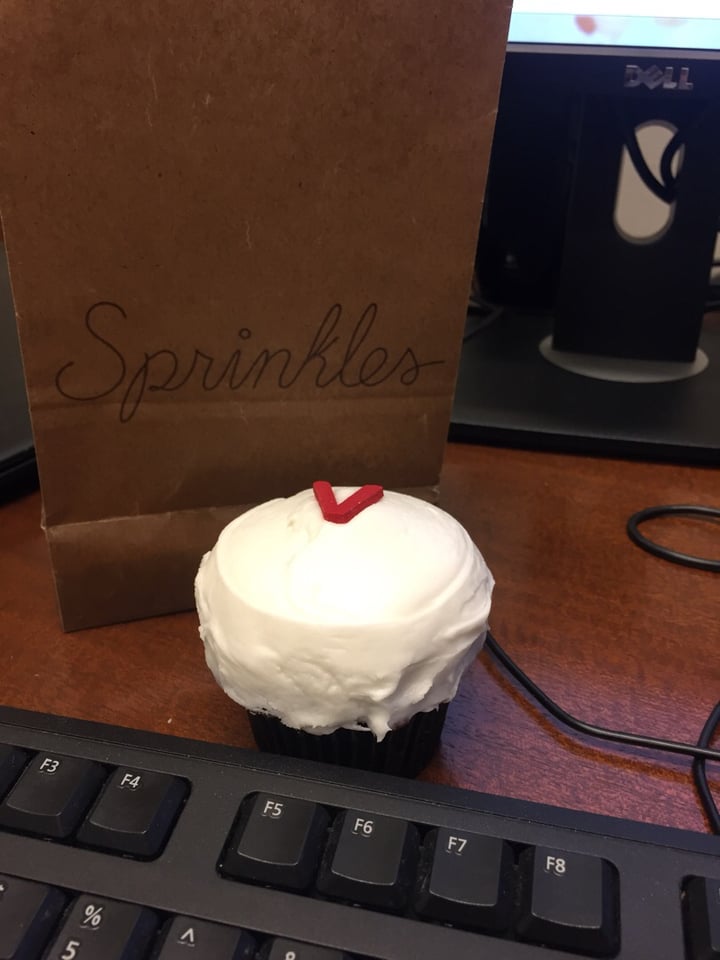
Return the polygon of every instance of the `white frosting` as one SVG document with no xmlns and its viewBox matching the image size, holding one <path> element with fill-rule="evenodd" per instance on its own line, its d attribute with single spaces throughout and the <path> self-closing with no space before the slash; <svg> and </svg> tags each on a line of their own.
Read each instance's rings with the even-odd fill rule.
<svg viewBox="0 0 720 960">
<path fill-rule="evenodd" d="M 367 726 L 380 738 L 416 713 L 430 710 L 454 696 L 462 673 L 484 642 L 494 581 L 486 563 L 462 526 L 444 511 L 418 499 L 386 490 L 382 499 L 343 525 L 325 521 L 311 489 L 291 497 L 269 501 L 236 518 L 223 530 L 214 548 L 203 557 L 194 587 L 207 663 L 225 693 L 250 710 L 268 712 L 291 727 L 321 734 L 343 727 Z M 338 503 L 358 488 L 333 488 Z"/>
</svg>

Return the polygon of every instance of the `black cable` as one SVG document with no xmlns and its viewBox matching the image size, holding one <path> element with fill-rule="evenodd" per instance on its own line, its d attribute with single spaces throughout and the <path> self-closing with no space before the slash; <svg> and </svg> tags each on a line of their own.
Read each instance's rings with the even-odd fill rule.
<svg viewBox="0 0 720 960">
<path fill-rule="evenodd" d="M 704 758 L 695 758 L 692 769 L 695 786 L 711 825 L 712 830 L 720 835 L 720 812 L 712 794 L 707 778 L 706 763 Z M 698 740 L 698 745 L 702 747 L 708 747 L 720 723 L 720 703 L 718 703 L 710 715 L 704 727 Z"/>
<path fill-rule="evenodd" d="M 643 748 L 690 756 L 696 761 L 703 761 L 700 777 L 704 774 L 704 761 L 709 760 L 720 761 L 720 751 L 709 748 L 706 743 L 692 744 L 618 731 L 588 723 L 573 716 L 563 709 L 526 675 L 505 650 L 501 647 L 489 630 L 486 639 L 486 646 L 502 665 L 531 696 L 552 716 L 561 723 L 582 734 L 607 741 L 626 744 Z M 706 793 L 699 791 L 701 801 L 713 829 L 716 823 L 715 815 L 717 811 L 708 787 Z M 708 743 L 718 721 L 711 724 L 712 716 L 705 727 L 710 730 L 707 737 Z M 710 796 L 710 805 L 706 805 L 706 796 Z M 704 729 L 701 740 L 705 733 Z"/>
<path fill-rule="evenodd" d="M 720 518 L 720 508 L 695 505 L 676 504 L 650 507 L 633 514 L 627 522 L 627 533 L 631 540 L 642 549 L 667 561 L 694 568 L 719 573 L 720 569 L 720 560 L 716 560 L 683 553 L 657 543 L 640 532 L 639 525 L 647 520 L 669 516 L 691 516 L 703 519 Z"/>
<path fill-rule="evenodd" d="M 489 631 L 486 642 L 490 650 L 503 665 L 528 692 L 552 715 L 561 722 L 581 733 L 598 738 L 661 751 L 675 753 L 708 760 L 720 761 L 720 751 L 692 744 L 618 731 L 591 724 L 574 717 L 557 704 L 527 676 L 498 643 Z"/>
</svg>

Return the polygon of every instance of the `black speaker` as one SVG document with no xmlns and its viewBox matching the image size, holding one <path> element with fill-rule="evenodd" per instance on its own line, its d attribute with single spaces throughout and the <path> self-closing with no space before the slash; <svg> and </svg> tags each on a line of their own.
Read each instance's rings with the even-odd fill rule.
<svg viewBox="0 0 720 960">
<path fill-rule="evenodd" d="M 556 301 L 553 346 L 560 350 L 643 360 L 691 362 L 695 358 L 708 291 L 708 285 L 720 213 L 720 94 L 712 99 L 693 98 L 672 77 L 674 67 L 662 72 L 641 64 L 627 67 L 631 83 L 634 71 L 647 71 L 650 77 L 666 76 L 673 87 L 656 86 L 624 91 L 622 96 L 586 96 L 579 112 L 577 145 Z M 616 200 L 621 163 L 624 151 L 647 187 L 668 205 L 668 224 L 653 237 L 633 239 L 615 222 Z M 650 169 L 638 143 L 637 132 L 645 124 L 662 124 L 675 132 L 661 158 L 659 174 Z"/>
</svg>

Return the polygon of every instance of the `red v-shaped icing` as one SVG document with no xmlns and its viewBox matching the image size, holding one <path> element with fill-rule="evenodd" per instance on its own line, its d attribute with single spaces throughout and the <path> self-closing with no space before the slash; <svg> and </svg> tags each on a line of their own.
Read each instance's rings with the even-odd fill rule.
<svg viewBox="0 0 720 960">
<path fill-rule="evenodd" d="M 315 481 L 313 485 L 313 491 L 323 516 L 326 521 L 343 524 L 348 522 L 369 506 L 378 502 L 383 496 L 383 487 L 376 484 L 365 484 L 338 504 L 331 484 L 326 481 Z"/>
</svg>

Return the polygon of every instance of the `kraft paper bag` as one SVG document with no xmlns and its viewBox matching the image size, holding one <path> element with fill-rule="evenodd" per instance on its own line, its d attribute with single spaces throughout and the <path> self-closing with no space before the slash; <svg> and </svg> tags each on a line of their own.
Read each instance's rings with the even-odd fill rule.
<svg viewBox="0 0 720 960">
<path fill-rule="evenodd" d="M 372 482 L 429 496 L 437 484 L 453 392 L 509 19 L 508 0 L 353 2 L 322 0 L 91 2 L 87 0 L 0 0 L 0 201 L 41 479 L 45 523 L 64 628 L 68 630 L 190 608 L 197 564 L 228 520 L 259 500 L 296 493 L 318 479 L 349 485 Z"/>
</svg>

